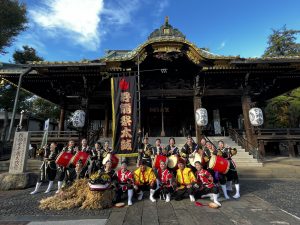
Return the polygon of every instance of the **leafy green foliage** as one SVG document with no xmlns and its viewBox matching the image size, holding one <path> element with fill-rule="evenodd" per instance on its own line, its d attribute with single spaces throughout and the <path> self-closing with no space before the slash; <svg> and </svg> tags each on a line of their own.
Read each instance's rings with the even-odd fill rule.
<svg viewBox="0 0 300 225">
<path fill-rule="evenodd" d="M 6 53 L 4 49 L 7 47 L 11 46 L 12 43 L 17 35 L 26 29 L 27 18 L 26 17 L 26 8 L 24 4 L 16 0 L 0 0 L 0 54 L 4 54 Z"/>
<path fill-rule="evenodd" d="M 4 82 L 4 83 L 0 85 L 0 109 L 5 110 L 9 112 L 13 110 L 13 108 L 16 92 L 16 87 L 10 84 L 11 83 Z M 29 93 L 24 91 L 20 91 L 18 108 L 17 109 L 18 112 L 22 110 L 26 110 L 29 104 L 29 99 L 33 96 Z"/>
<path fill-rule="evenodd" d="M 45 120 L 49 118 L 58 119 L 59 117 L 60 112 L 60 108 L 56 105 L 44 99 L 37 97 L 33 97 L 33 98 L 30 103 L 30 109 L 27 111 L 29 112 L 34 116 Z"/>
<path fill-rule="evenodd" d="M 287 29 L 285 25 L 283 27 L 277 30 L 273 29 L 272 28 L 273 33 L 268 37 L 268 46 L 264 53 L 263 57 L 267 57 L 286 56 L 293 56 L 300 55 L 300 44 L 295 42 L 297 38 L 296 35 L 300 33 L 300 31 L 298 30 Z"/>
<path fill-rule="evenodd" d="M 278 96 L 268 101 L 265 109 L 266 117 L 266 127 L 273 128 L 277 128 L 300 127 L 300 87 L 283 95 Z M 297 36 L 300 32 L 300 31 L 296 30 L 288 29 L 284 26 L 277 30 L 272 29 L 273 33 L 269 36 L 268 45 L 263 57 L 294 56 L 300 56 L 300 44 L 296 42 Z"/>
<path fill-rule="evenodd" d="M 298 88 L 294 90 L 283 95 L 278 96 L 268 101 L 265 109 L 266 117 L 266 126 L 270 128 L 284 128 L 299 127 L 300 123 L 300 88 Z"/>
<path fill-rule="evenodd" d="M 38 56 L 35 49 L 26 45 L 24 47 L 23 45 L 23 50 L 16 50 L 13 55 L 14 62 L 20 64 L 25 64 L 29 61 L 41 61 L 45 60 L 43 58 Z"/>
</svg>

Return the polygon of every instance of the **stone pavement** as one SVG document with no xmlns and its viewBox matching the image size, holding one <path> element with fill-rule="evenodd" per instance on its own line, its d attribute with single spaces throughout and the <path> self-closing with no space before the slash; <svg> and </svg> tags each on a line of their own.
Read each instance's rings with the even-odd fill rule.
<svg viewBox="0 0 300 225">
<path fill-rule="evenodd" d="M 212 209 L 206 206 L 199 207 L 192 203 L 187 199 L 179 202 L 173 201 L 166 203 L 162 201 L 152 204 L 147 200 L 134 204 L 133 206 L 119 209 L 113 209 L 108 220 L 107 225 L 121 224 L 125 225 L 133 224 L 137 225 L 141 224 L 162 225 L 177 225 L 181 224 L 185 225 L 206 224 L 227 225 L 231 224 L 238 225 L 242 224 L 251 225 L 280 224 L 300 224 L 300 218 L 293 216 L 252 194 L 246 194 L 239 200 L 222 201 L 223 206 L 219 209 Z M 208 200 L 200 200 L 201 203 L 208 203 Z"/>
<path fill-rule="evenodd" d="M 142 201 L 134 201 L 134 205 L 130 207 L 106 209 L 104 210 L 83 210 L 77 209 L 57 211 L 45 211 L 38 209 L 38 203 L 40 199 L 47 196 L 42 192 L 32 197 L 29 193 L 32 189 L 13 191 L 0 192 L 0 224 L 47 224 L 82 224 L 86 225 L 93 224 L 99 224 L 114 225 L 118 224 L 127 225 L 155 225 L 159 224 L 164 225 L 173 225 L 177 224 L 190 225 L 200 224 L 215 225 L 244 224 L 248 225 L 283 224 L 300 224 L 300 220 L 297 216 L 299 209 L 299 205 L 300 194 L 297 188 L 300 184 L 300 180 L 271 181 L 265 180 L 258 181 L 252 180 L 241 180 L 242 197 L 238 200 L 227 200 L 220 198 L 223 207 L 216 209 L 212 209 L 206 206 L 199 207 L 192 203 L 187 199 L 180 201 L 172 200 L 169 204 L 159 200 L 155 203 L 150 202 L 147 197 Z M 210 201 L 200 199 L 199 202 L 206 204 Z M 291 209 L 295 209 L 294 213 Z"/>
<path fill-rule="evenodd" d="M 47 188 L 45 183 L 41 188 L 41 192 L 33 196 L 29 195 L 33 188 L 24 190 L 6 191 L 0 191 L 0 225 L 5 224 L 82 224 L 132 224 L 136 225 L 141 224 L 145 225 L 150 224 L 166 224 L 170 225 L 179 224 L 214 224 L 219 225 L 226 224 L 244 224 L 249 225 L 272 224 L 300 224 L 300 194 L 299 190 L 300 182 L 300 159 L 280 158 L 271 158 L 266 160 L 264 167 L 256 168 L 238 168 L 241 179 L 241 199 L 225 201 L 221 198 L 223 206 L 219 209 L 211 209 L 206 206 L 200 207 L 196 206 L 187 199 L 179 202 L 173 200 L 169 203 L 162 202 L 152 203 L 147 199 L 139 202 L 135 201 L 133 207 L 116 208 L 101 210 L 84 210 L 76 209 L 57 211 L 43 211 L 38 208 L 38 202 L 43 198 L 55 194 L 52 192 L 47 195 L 43 193 Z M 200 200 L 204 204 L 209 202 L 206 200 Z"/>
</svg>

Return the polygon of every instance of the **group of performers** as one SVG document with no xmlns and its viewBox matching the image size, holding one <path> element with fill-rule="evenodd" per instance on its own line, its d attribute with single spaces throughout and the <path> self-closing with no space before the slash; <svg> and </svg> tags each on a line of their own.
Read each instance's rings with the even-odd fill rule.
<svg viewBox="0 0 300 225">
<path fill-rule="evenodd" d="M 159 198 L 169 202 L 172 197 L 176 200 L 180 200 L 188 195 L 192 203 L 198 198 L 209 197 L 218 206 L 222 206 L 218 200 L 219 192 L 219 187 L 221 187 L 225 198 L 230 199 L 226 190 L 231 190 L 231 184 L 234 183 L 236 192 L 233 198 L 240 198 L 238 173 L 231 157 L 236 154 L 236 150 L 224 145 L 223 141 L 218 141 L 218 148 L 203 138 L 199 144 L 195 143 L 191 137 L 188 137 L 185 145 L 180 149 L 176 147 L 174 138 L 169 138 L 169 144 L 165 147 L 161 145 L 161 139 L 156 139 L 154 147 L 149 143 L 149 139 L 145 137 L 139 150 L 138 163 L 137 169 L 131 172 L 128 168 L 127 161 L 122 161 L 120 170 L 115 171 L 117 164 L 113 161 L 114 156 L 108 142 L 102 143 L 96 142 L 94 148 L 88 147 L 86 139 L 83 139 L 80 147 L 75 147 L 74 141 L 70 140 L 67 146 L 58 154 L 55 143 L 51 143 L 50 148 L 45 151 L 44 159 L 41 169 L 41 174 L 34 190 L 31 194 L 37 193 L 42 183 L 45 179 L 49 179 L 49 184 L 45 194 L 51 191 L 55 177 L 58 175 L 58 189 L 55 193 L 59 193 L 64 183 L 71 184 L 73 180 L 81 178 L 89 178 L 95 173 L 104 173 L 110 176 L 111 182 L 111 186 L 115 191 L 115 203 L 122 201 L 123 194 L 127 194 L 128 201 L 128 205 L 132 205 L 132 199 L 134 195 L 139 200 L 143 200 L 144 192 L 149 190 L 150 194 L 149 198 L 151 202 L 155 202 Z M 66 153 L 74 156 L 83 152 L 89 154 L 89 160 L 84 162 L 80 159 L 71 165 L 57 165 L 58 157 Z"/>
<path fill-rule="evenodd" d="M 52 189 L 54 180 L 57 175 L 58 179 L 58 188 L 56 192 L 58 194 L 64 184 L 69 185 L 76 179 L 81 178 L 88 177 L 94 172 L 99 170 L 103 168 L 102 162 L 105 157 L 112 153 L 112 149 L 109 146 L 109 142 L 105 141 L 103 146 L 101 142 L 96 142 L 94 148 L 87 145 L 87 140 L 83 138 L 79 147 L 75 146 L 74 140 L 69 140 L 67 147 L 66 145 L 60 152 L 57 148 L 57 143 L 51 143 L 49 148 L 44 149 L 44 157 L 43 162 L 40 168 L 40 174 L 34 191 L 29 194 L 34 194 L 38 192 L 42 183 L 46 180 L 48 180 L 49 184 L 47 189 L 44 193 L 49 193 Z M 87 154 L 84 154 L 87 156 L 84 165 L 81 159 L 77 160 L 75 165 L 70 163 L 71 159 L 78 154 L 83 152 Z M 62 163 L 57 163 L 58 158 L 61 159 Z M 110 160 L 110 157 L 107 158 Z"/>
<path fill-rule="evenodd" d="M 195 143 L 192 137 L 188 137 L 185 145 L 180 149 L 176 147 L 174 138 L 169 138 L 169 145 L 162 147 L 160 139 L 156 139 L 155 146 L 150 146 L 148 137 L 145 137 L 139 153 L 138 161 L 140 165 L 146 164 L 147 168 L 151 168 L 156 177 L 156 183 L 160 187 L 155 187 L 155 181 L 149 182 L 150 196 L 150 200 L 152 200 L 152 193 L 157 196 L 156 193 L 164 198 L 168 202 L 172 193 L 176 201 L 181 199 L 188 194 L 192 203 L 197 198 L 210 197 L 219 207 L 221 205 L 218 200 L 219 192 L 219 187 L 221 187 L 225 198 L 229 199 L 227 191 L 232 191 L 232 182 L 235 186 L 236 192 L 233 198 L 240 198 L 239 185 L 239 181 L 236 167 L 231 157 L 237 153 L 236 149 L 225 145 L 223 141 L 218 141 L 218 148 L 214 146 L 211 142 L 207 142 L 206 139 L 202 138 L 199 145 Z M 150 190 L 155 189 L 155 192 Z"/>
</svg>

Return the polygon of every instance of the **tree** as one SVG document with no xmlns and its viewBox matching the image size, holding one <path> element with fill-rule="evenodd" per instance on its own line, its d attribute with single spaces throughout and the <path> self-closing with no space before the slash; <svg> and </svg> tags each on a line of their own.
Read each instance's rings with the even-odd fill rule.
<svg viewBox="0 0 300 225">
<path fill-rule="evenodd" d="M 51 118 L 58 118 L 59 116 L 59 108 L 54 104 L 44 99 L 32 95 L 32 97 L 29 102 L 27 111 L 34 116 L 37 117 L 44 119 Z M 38 55 L 35 49 L 29 46 L 25 45 L 22 50 L 16 50 L 13 55 L 14 62 L 17 63 L 21 64 L 25 64 L 29 61 L 43 61 L 44 59 Z"/>
<path fill-rule="evenodd" d="M 60 108 L 56 105 L 44 99 L 43 99 L 36 96 L 31 100 L 30 104 L 31 102 L 30 112 L 33 116 L 41 118 L 45 120 L 49 118 L 51 118 L 55 119 L 59 118 L 60 110 Z"/>
<path fill-rule="evenodd" d="M 26 8 L 24 4 L 16 0 L 0 0 L 0 50 L 0 54 L 4 54 L 7 53 L 3 50 L 7 47 L 11 46 L 12 43 L 17 35 L 18 35 L 27 28 L 26 26 L 27 22 L 26 13 Z"/>
<path fill-rule="evenodd" d="M 266 122 L 266 126 L 269 127 L 274 128 L 279 127 L 284 128 L 295 127 L 299 127 L 300 123 L 300 88 L 298 88 L 294 90 L 283 95 L 278 96 L 268 101 L 265 110 L 266 116 L 267 114 Z"/>
<path fill-rule="evenodd" d="M 21 89 L 18 103 L 18 107 L 17 112 L 23 110 L 28 113 L 28 112 L 34 116 L 45 119 L 50 118 L 59 118 L 59 111 L 58 107 L 54 104 L 49 102 Z M 9 119 L 8 116 L 8 112 L 12 112 L 15 98 L 16 90 L 15 86 L 5 81 L 0 87 L 0 110 L 4 111 L 5 116 L 3 130 L 1 138 L 5 142 L 5 137 L 7 132 Z M 23 46 L 23 50 L 16 50 L 13 56 L 14 62 L 17 63 L 23 64 L 29 61 L 40 61 L 44 59 L 38 55 L 35 49 L 31 47 L 27 46 Z"/>
<path fill-rule="evenodd" d="M 16 50 L 13 55 L 14 62 L 20 64 L 25 64 L 30 61 L 43 61 L 44 59 L 42 57 L 38 56 L 36 50 L 33 48 L 26 45 L 24 47 L 23 45 L 23 50 Z"/>
<path fill-rule="evenodd" d="M 2 82 L 0 86 L 0 108 L 4 113 L 4 123 L 2 132 L 1 137 L 1 139 L 4 143 L 8 127 L 8 123 L 9 119 L 8 116 L 8 112 L 11 112 L 13 108 L 16 91 L 16 88 L 12 85 L 11 84 L 6 82 Z M 26 110 L 28 107 L 29 99 L 33 96 L 29 93 L 24 91 L 20 91 L 18 108 L 17 111 L 19 112 L 22 110 Z"/>
<path fill-rule="evenodd" d="M 266 118 L 266 126 L 274 128 L 279 127 L 281 128 L 286 127 L 299 127 L 300 123 L 300 88 L 297 89 L 276 97 L 268 101 L 265 108 Z M 277 30 L 272 29 L 273 33 L 268 37 L 268 46 L 264 53 L 263 57 L 294 56 L 300 56 L 300 44 L 296 42 L 296 35 L 300 33 L 300 31 L 289 29 L 284 26 Z"/>
<path fill-rule="evenodd" d="M 285 24 L 283 27 L 277 30 L 273 29 L 272 28 L 273 33 L 268 37 L 268 46 L 263 55 L 263 57 L 289 56 L 293 56 L 300 55 L 300 44 L 295 42 L 297 38 L 296 35 L 300 33 L 300 31 L 297 30 L 287 29 Z"/>
</svg>

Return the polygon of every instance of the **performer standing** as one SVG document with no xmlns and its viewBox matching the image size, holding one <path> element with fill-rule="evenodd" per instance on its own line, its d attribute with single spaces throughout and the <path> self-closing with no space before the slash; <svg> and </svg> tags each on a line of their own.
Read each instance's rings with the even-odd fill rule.
<svg viewBox="0 0 300 225">
<path fill-rule="evenodd" d="M 170 202 L 171 198 L 171 194 L 174 190 L 173 189 L 173 176 L 171 172 L 167 169 L 167 165 L 166 162 L 162 161 L 160 161 L 160 168 L 158 171 L 158 182 L 160 187 L 159 189 L 155 191 L 155 196 L 163 196 L 161 197 L 167 201 L 165 202 Z"/>
<path fill-rule="evenodd" d="M 70 183 L 71 182 L 76 178 L 76 174 L 75 169 L 70 167 L 66 168 L 62 166 L 59 166 L 58 169 L 59 176 L 58 181 L 58 189 L 56 192 L 57 194 L 61 190 L 63 183 L 64 179 L 66 183 Z M 75 143 L 73 140 L 69 140 L 68 145 L 65 147 L 64 147 L 62 151 L 71 153 L 74 155 L 76 152 Z"/>
<path fill-rule="evenodd" d="M 233 196 L 231 197 L 238 199 L 236 198 L 240 198 L 240 188 L 238 175 L 236 167 L 232 159 L 232 156 L 236 154 L 238 150 L 227 147 L 225 149 L 224 143 L 223 141 L 219 141 L 218 146 L 219 144 L 219 155 L 228 160 L 230 164 L 230 168 L 228 172 L 225 175 L 227 179 L 228 184 L 222 186 L 223 192 L 226 191 L 227 194 L 227 186 L 231 186 L 232 181 L 235 185 L 236 190 L 236 194 Z M 228 194 L 227 197 L 229 198 Z"/>
<path fill-rule="evenodd" d="M 198 151 L 199 147 L 198 146 L 194 141 L 192 137 L 188 136 L 187 138 L 187 142 L 186 143 L 183 147 L 179 153 L 180 156 L 184 158 L 185 158 L 185 159 L 187 163 L 187 165 L 186 166 L 190 168 L 193 167 L 190 164 L 189 160 L 188 160 L 190 156 Z"/>
<path fill-rule="evenodd" d="M 183 199 L 185 193 L 188 193 L 190 198 L 190 201 L 193 202 L 195 201 L 194 195 L 193 194 L 194 190 L 193 185 L 195 184 L 196 180 L 196 179 L 191 169 L 186 167 L 185 166 L 185 160 L 181 158 L 180 157 L 178 161 L 178 165 L 179 169 L 177 171 L 176 177 L 176 181 L 177 187 L 175 193 L 175 200 L 178 200 L 176 201 Z"/>
<path fill-rule="evenodd" d="M 104 144 L 103 150 L 102 148 L 100 152 L 101 158 L 101 164 L 105 164 L 106 159 L 107 160 L 111 161 L 111 157 L 113 152 L 112 148 L 109 147 L 109 141 L 105 141 Z M 103 163 L 104 158 L 105 160 Z"/>
<path fill-rule="evenodd" d="M 210 142 L 206 142 L 206 148 L 204 148 L 203 154 L 204 162 L 205 160 L 205 165 L 203 165 L 203 168 L 207 170 L 212 176 L 216 185 L 217 185 L 219 181 L 220 183 L 226 199 L 229 199 L 229 196 L 227 195 L 227 191 L 225 191 L 224 186 L 224 184 L 226 188 L 226 181 L 225 176 L 224 176 L 218 172 L 215 172 L 213 169 L 209 168 L 208 167 L 209 161 L 212 155 L 218 155 L 218 151 L 215 149 L 214 145 Z"/>
<path fill-rule="evenodd" d="M 106 141 L 105 140 L 103 149 L 104 153 L 112 153 L 112 148 L 109 147 L 109 141 Z"/>
<path fill-rule="evenodd" d="M 166 146 L 166 150 L 168 151 L 168 156 L 173 155 L 177 155 L 179 154 L 179 150 L 175 145 L 175 138 L 171 137 L 169 140 L 169 145 Z"/>
<path fill-rule="evenodd" d="M 139 166 L 139 162 L 144 161 L 148 167 L 152 167 L 152 162 L 151 155 L 153 154 L 152 150 L 152 146 L 149 143 L 148 137 L 144 137 L 143 142 L 142 146 L 141 144 L 141 149 L 139 150 L 138 163 Z"/>
<path fill-rule="evenodd" d="M 207 168 L 208 163 L 212 155 L 217 155 L 218 151 L 216 150 L 215 149 L 211 142 L 206 142 L 206 145 L 203 150 L 203 156 L 204 160 L 206 163 L 205 165 L 201 165 L 205 168 L 203 169 L 207 169 L 212 175 L 214 178 L 214 171 L 210 169 Z"/>
<path fill-rule="evenodd" d="M 140 164 L 139 168 L 134 171 L 134 189 L 135 191 L 138 195 L 138 200 L 142 200 L 143 196 L 143 191 L 149 190 L 150 188 L 150 198 L 149 198 L 152 202 L 156 202 L 154 195 L 156 187 L 156 177 L 152 168 L 146 166 L 146 162 L 142 160 L 141 162 L 140 160 Z"/>
<path fill-rule="evenodd" d="M 162 152 L 161 139 L 157 138 L 155 142 L 155 147 L 152 147 L 153 157 L 154 159 L 155 155 L 158 155 Z"/>
<path fill-rule="evenodd" d="M 219 191 L 218 189 L 213 182 L 213 178 L 212 176 L 207 170 L 203 169 L 202 164 L 198 161 L 194 163 L 197 170 L 196 173 L 197 182 L 194 186 L 196 187 L 196 197 L 202 197 L 207 196 L 212 198 L 214 202 L 215 203 L 220 206 L 221 206 L 220 202 L 218 200 L 218 195 Z"/>
<path fill-rule="evenodd" d="M 103 157 L 102 159 L 102 154 L 101 150 L 102 146 L 101 141 L 100 143 L 99 141 L 95 143 L 94 147 L 91 151 L 91 163 L 88 170 L 89 170 L 89 176 L 93 173 L 100 169 L 102 167 L 102 163 Z"/>
<path fill-rule="evenodd" d="M 78 149 L 80 151 L 87 152 L 85 153 L 91 154 L 91 149 L 92 151 L 91 146 L 90 148 L 87 144 L 87 139 L 84 138 L 83 140 L 82 138 L 81 145 Z"/>
<path fill-rule="evenodd" d="M 206 146 L 206 139 L 205 138 L 201 138 L 200 143 L 200 147 L 203 151 Z"/>
<path fill-rule="evenodd" d="M 129 206 L 132 205 L 133 189 L 133 183 L 134 185 L 133 177 L 133 173 L 129 170 L 127 169 L 127 165 L 126 161 L 122 161 L 121 165 L 121 169 L 119 169 L 116 173 L 118 182 L 117 186 L 116 195 L 116 202 L 120 202 L 122 195 L 122 194 L 127 192 L 128 194 L 128 204 Z"/>
<path fill-rule="evenodd" d="M 210 158 L 212 154 L 213 155 L 217 155 L 218 151 L 216 150 L 211 142 L 206 142 L 206 148 L 204 148 L 204 158 L 205 156 L 209 158 Z"/>
<path fill-rule="evenodd" d="M 51 191 L 56 174 L 56 172 L 57 170 L 55 161 L 57 156 L 56 149 L 57 145 L 54 141 L 52 144 L 51 142 L 50 149 L 45 150 L 44 160 L 40 170 L 40 174 L 38 182 L 36 184 L 35 190 L 29 194 L 33 194 L 37 193 L 43 181 L 45 181 L 46 177 L 49 181 L 48 187 L 47 190 L 43 193 L 48 193 Z"/>
<path fill-rule="evenodd" d="M 204 155 L 204 151 L 206 147 L 206 139 L 205 138 L 201 138 L 198 152 L 200 155 Z M 204 164 L 203 166 L 205 166 Z"/>
</svg>

